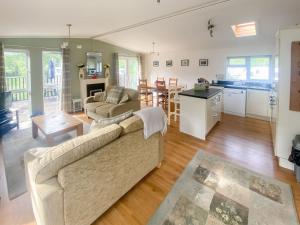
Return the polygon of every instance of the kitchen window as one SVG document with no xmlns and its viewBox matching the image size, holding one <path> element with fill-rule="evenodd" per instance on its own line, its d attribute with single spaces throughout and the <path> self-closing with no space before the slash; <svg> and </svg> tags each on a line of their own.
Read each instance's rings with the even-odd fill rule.
<svg viewBox="0 0 300 225">
<path fill-rule="evenodd" d="M 227 62 L 227 73 L 226 78 L 229 80 L 251 81 L 270 81 L 271 56 L 251 56 L 249 57 L 228 57 Z"/>
</svg>

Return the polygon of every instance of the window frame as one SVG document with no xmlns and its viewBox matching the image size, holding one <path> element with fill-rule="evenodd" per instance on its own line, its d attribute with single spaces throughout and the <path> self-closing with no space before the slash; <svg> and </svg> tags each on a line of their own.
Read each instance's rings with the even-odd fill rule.
<svg viewBox="0 0 300 225">
<path fill-rule="evenodd" d="M 139 80 L 141 75 L 140 74 L 140 67 L 139 56 L 131 55 L 119 55 L 119 61 L 121 60 L 125 60 L 126 62 L 126 73 L 124 79 L 124 87 L 129 88 L 136 89 L 137 91 L 138 85 L 138 80 Z M 136 87 L 134 86 L 128 87 L 128 83 L 127 78 L 129 77 L 125 77 L 129 75 L 129 61 L 130 59 L 134 59 L 137 60 L 137 83 Z M 118 84 L 121 85 L 120 82 L 120 76 L 119 76 L 118 80 Z M 118 72 L 120 74 L 120 67 L 119 65 Z"/>
<path fill-rule="evenodd" d="M 237 81 L 256 82 L 270 82 L 272 78 L 271 79 L 272 69 L 272 55 L 254 55 L 252 56 L 233 56 L 227 57 L 226 70 L 226 78 L 227 80 L 229 76 L 228 71 L 229 66 L 230 67 L 239 68 L 246 68 L 246 80 L 235 80 Z M 269 70 L 268 79 L 251 79 L 251 58 L 268 58 L 269 60 Z M 230 65 L 230 59 L 235 59 L 238 58 L 244 58 L 245 60 L 245 65 Z"/>
</svg>

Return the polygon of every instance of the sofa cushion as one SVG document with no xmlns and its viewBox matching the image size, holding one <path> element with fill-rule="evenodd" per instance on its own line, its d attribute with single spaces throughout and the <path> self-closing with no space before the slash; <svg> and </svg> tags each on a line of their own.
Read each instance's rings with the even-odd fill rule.
<svg viewBox="0 0 300 225">
<path fill-rule="evenodd" d="M 126 92 L 122 97 L 119 103 L 119 104 L 127 102 L 130 100 L 129 96 Z"/>
<path fill-rule="evenodd" d="M 100 116 L 105 118 L 109 117 L 109 112 L 111 108 L 115 106 L 115 104 L 114 104 L 103 102 L 103 104 L 96 108 L 95 113 L 100 115 Z"/>
<path fill-rule="evenodd" d="M 109 89 L 107 93 L 106 101 L 107 103 L 118 104 L 121 98 L 124 88 L 122 87 L 113 87 Z"/>
<path fill-rule="evenodd" d="M 104 102 L 106 98 L 106 92 L 96 92 L 94 95 L 94 101 L 99 102 Z"/>
<path fill-rule="evenodd" d="M 138 130 L 143 129 L 144 125 L 143 122 L 139 116 L 135 115 L 119 123 L 119 127 L 120 125 L 122 128 L 122 135 L 123 135 L 134 132 Z"/>
<path fill-rule="evenodd" d="M 32 166 L 36 184 L 37 183 L 41 183 L 57 175 L 59 170 L 64 167 L 80 159 L 97 150 L 103 146 L 113 141 L 119 137 L 122 130 L 120 126 L 116 124 L 111 125 L 106 127 L 87 134 L 73 139 L 65 142 L 57 146 L 49 148 L 41 155 L 37 155 L 36 159 L 32 161 Z"/>
<path fill-rule="evenodd" d="M 96 129 L 100 129 L 109 125 L 114 124 L 118 124 L 128 118 L 132 116 L 133 114 L 133 110 L 131 110 L 129 111 L 124 113 L 113 117 L 101 119 L 96 121 L 96 120 L 93 121 L 90 127 L 90 131 L 92 131 Z"/>
<path fill-rule="evenodd" d="M 98 107 L 107 104 L 104 102 L 92 102 L 94 103 L 89 103 L 85 105 L 86 110 L 91 111 L 89 112 L 94 112 L 94 113 L 96 112 L 96 108 Z"/>
<path fill-rule="evenodd" d="M 133 89 L 125 88 L 123 94 L 123 95 L 128 94 L 128 95 L 131 101 L 132 100 L 138 100 L 139 94 L 139 92 L 138 91 Z"/>
</svg>

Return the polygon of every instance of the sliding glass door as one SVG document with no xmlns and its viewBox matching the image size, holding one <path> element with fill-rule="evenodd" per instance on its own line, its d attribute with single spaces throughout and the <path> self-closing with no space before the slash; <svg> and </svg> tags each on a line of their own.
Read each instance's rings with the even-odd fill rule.
<svg viewBox="0 0 300 225">
<path fill-rule="evenodd" d="M 45 114 L 52 114 L 57 112 L 60 111 L 61 94 L 62 78 L 62 52 L 56 51 L 43 51 L 42 55 L 43 59 L 43 92 L 44 110 Z"/>
<path fill-rule="evenodd" d="M 140 71 L 139 65 L 139 61 L 138 57 L 124 56 L 120 56 L 119 59 L 119 86 L 123 86 L 127 88 L 137 89 L 139 76 L 139 69 Z"/>
<path fill-rule="evenodd" d="M 31 91 L 30 78 L 30 62 L 29 53 L 27 50 L 13 49 L 5 49 L 4 53 L 5 67 L 5 78 L 6 82 L 7 90 L 12 92 L 12 108 L 19 110 L 19 117 L 21 125 L 24 122 L 30 121 L 31 111 L 31 102 L 30 95 Z"/>
</svg>

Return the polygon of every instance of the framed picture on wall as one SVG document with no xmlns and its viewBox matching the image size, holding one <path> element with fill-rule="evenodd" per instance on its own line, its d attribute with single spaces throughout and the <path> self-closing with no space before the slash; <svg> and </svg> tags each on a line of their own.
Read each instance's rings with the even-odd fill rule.
<svg viewBox="0 0 300 225">
<path fill-rule="evenodd" d="M 173 61 L 171 60 L 167 60 L 166 63 L 167 68 L 168 67 L 172 67 L 173 65 Z"/>
<path fill-rule="evenodd" d="M 189 66 L 189 59 L 184 59 L 182 60 L 181 61 L 181 66 Z"/>
<path fill-rule="evenodd" d="M 200 59 L 199 62 L 199 66 L 208 66 L 208 59 Z"/>
<path fill-rule="evenodd" d="M 159 67 L 159 61 L 153 61 L 153 67 Z"/>
</svg>

